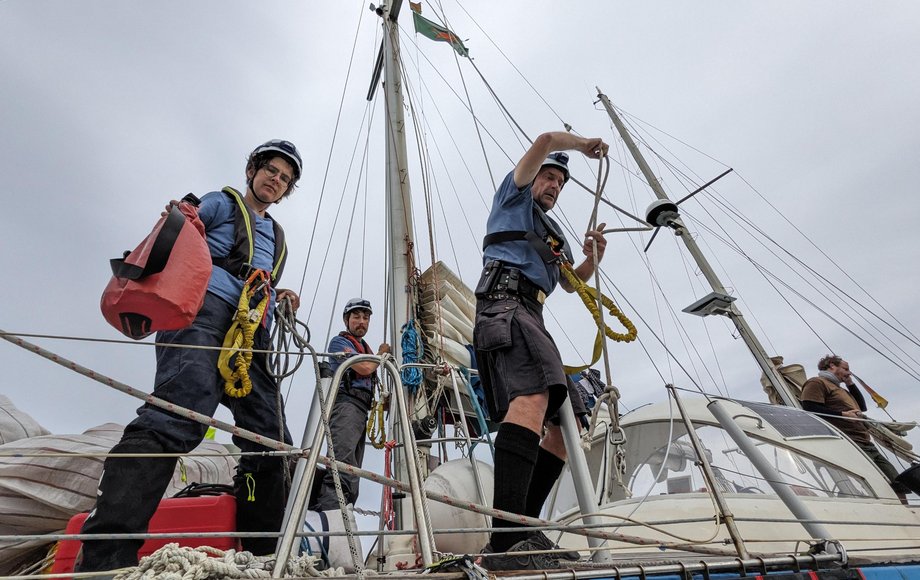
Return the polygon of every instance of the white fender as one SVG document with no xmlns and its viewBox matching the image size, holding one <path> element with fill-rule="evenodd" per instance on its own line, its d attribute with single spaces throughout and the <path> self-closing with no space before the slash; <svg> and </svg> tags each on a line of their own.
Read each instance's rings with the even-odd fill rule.
<svg viewBox="0 0 920 580">
<path fill-rule="evenodd" d="M 424 490 L 445 495 L 463 501 L 491 506 L 493 493 L 493 466 L 481 461 L 475 461 L 486 498 L 480 498 L 478 492 L 472 465 L 468 458 L 462 458 L 443 463 L 430 473 L 424 484 Z M 435 501 L 429 501 L 429 507 L 432 529 L 437 530 L 452 528 L 475 528 L 488 527 L 492 521 L 490 517 Z M 461 533 L 435 534 L 435 540 L 438 551 L 459 554 L 479 553 L 489 539 L 489 532 L 482 531 L 473 533 Z"/>
</svg>

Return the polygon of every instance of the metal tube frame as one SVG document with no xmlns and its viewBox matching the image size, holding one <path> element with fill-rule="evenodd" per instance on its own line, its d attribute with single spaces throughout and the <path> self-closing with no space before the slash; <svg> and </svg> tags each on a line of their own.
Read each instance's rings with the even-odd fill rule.
<svg viewBox="0 0 920 580">
<path fill-rule="evenodd" d="M 719 486 L 711 465 L 705 454 L 705 450 L 682 404 L 681 400 L 673 386 L 669 384 L 667 388 L 670 394 L 674 399 L 684 423 L 687 433 L 698 459 L 709 489 L 714 498 L 722 520 L 741 559 L 747 559 L 749 556 L 742 537 L 736 525 L 734 517 Z"/>
<path fill-rule="evenodd" d="M 296 488 L 292 487 L 281 535 L 276 552 L 276 560 L 278 564 L 273 571 L 273 578 L 281 578 L 285 567 L 292 554 L 293 544 L 302 525 L 304 513 L 312 486 L 315 469 L 325 436 L 321 420 L 314 427 L 312 435 L 308 438 L 308 432 L 305 428 L 304 441 L 312 441 L 307 458 L 299 458 L 297 469 L 302 475 Z M 420 474 L 417 461 L 417 451 L 409 422 L 405 396 L 402 387 L 394 388 L 400 426 L 405 438 L 407 468 L 418 535 L 419 547 L 425 566 L 430 565 L 433 561 L 433 537 L 427 511 L 421 491 Z M 355 364 L 362 362 L 375 362 L 380 363 L 396 384 L 400 384 L 399 372 L 391 357 L 359 354 L 348 358 L 338 368 L 329 385 L 339 385 L 346 370 Z M 324 416 L 328 418 L 331 414 L 338 390 L 330 388 L 323 409 Z"/>
<path fill-rule="evenodd" d="M 570 399 L 566 398 L 559 411 L 560 415 L 560 425 L 569 461 L 568 461 L 572 476 L 580 511 L 585 514 L 596 513 L 595 491 L 591 483 L 590 473 L 584 452 L 581 447 L 576 420 Z M 589 536 L 587 540 L 589 547 L 597 550 L 592 553 L 592 561 L 597 562 L 607 562 L 611 560 L 611 555 L 606 548 L 607 542 L 603 539 Z M 584 521 L 588 524 L 595 524 L 602 523 L 596 516 L 584 516 Z"/>
<path fill-rule="evenodd" d="M 829 550 L 833 550 L 840 545 L 833 540 L 833 536 L 823 524 L 819 523 L 817 518 L 798 496 L 790 489 L 788 484 L 783 481 L 781 475 L 777 472 L 752 441 L 737 424 L 726 409 L 722 406 L 722 401 L 715 399 L 710 402 L 707 407 L 720 424 L 764 478 L 806 530 L 817 541 L 828 541 Z"/>
</svg>

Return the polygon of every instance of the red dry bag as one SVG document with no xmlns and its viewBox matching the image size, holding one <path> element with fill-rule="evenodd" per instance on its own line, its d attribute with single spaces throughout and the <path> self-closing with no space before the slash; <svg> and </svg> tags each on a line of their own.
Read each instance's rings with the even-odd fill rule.
<svg viewBox="0 0 920 580">
<path fill-rule="evenodd" d="M 101 308 L 104 317 L 111 325 L 130 338 L 138 340 L 160 330 L 175 330 L 187 327 L 192 323 L 203 303 L 212 267 L 212 260 L 205 238 L 205 228 L 198 215 L 197 207 L 200 200 L 190 193 L 176 206 L 172 206 L 166 216 L 162 217 L 153 230 L 134 251 L 125 253 L 125 257 L 111 260 L 113 275 L 102 295 Z"/>
</svg>

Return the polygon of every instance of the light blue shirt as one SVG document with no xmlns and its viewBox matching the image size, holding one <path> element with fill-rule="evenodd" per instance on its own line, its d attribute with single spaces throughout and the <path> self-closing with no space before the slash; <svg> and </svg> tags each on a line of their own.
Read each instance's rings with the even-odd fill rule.
<svg viewBox="0 0 920 580">
<path fill-rule="evenodd" d="M 205 226 L 207 243 L 212 257 L 223 258 L 228 256 L 233 244 L 235 232 L 235 211 L 236 202 L 225 193 L 218 191 L 214 191 L 204 195 L 199 206 L 199 216 Z M 274 250 L 274 229 L 273 220 L 256 215 L 253 263 L 254 267 L 269 271 L 273 270 Z M 214 266 L 208 285 L 208 291 L 236 307 L 238 305 L 244 282 L 220 267 Z M 271 325 L 274 306 L 274 289 L 267 309 L 266 320 L 267 328 Z"/>
<path fill-rule="evenodd" d="M 508 231 L 534 231 L 542 240 L 547 234 L 547 230 L 539 220 L 535 224 L 534 215 L 534 202 L 530 184 L 519 189 L 514 182 L 514 171 L 507 175 L 494 196 L 491 210 L 487 223 L 487 234 Z M 505 242 L 491 244 L 484 249 L 484 264 L 492 260 L 499 260 L 506 264 L 520 269 L 531 283 L 539 286 L 548 296 L 559 282 L 560 272 L 558 264 L 546 264 L 528 240 L 514 240 Z M 561 229 L 555 221 L 546 217 L 561 236 Z"/>
</svg>

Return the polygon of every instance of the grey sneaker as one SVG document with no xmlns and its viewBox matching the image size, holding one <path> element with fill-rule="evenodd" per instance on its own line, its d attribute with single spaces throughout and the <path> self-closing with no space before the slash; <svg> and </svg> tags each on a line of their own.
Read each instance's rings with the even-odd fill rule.
<svg viewBox="0 0 920 580">
<path fill-rule="evenodd" d="M 578 561 L 581 557 L 578 551 L 570 550 L 566 550 L 562 551 L 559 545 L 555 543 L 546 536 L 544 532 L 540 531 L 534 531 L 529 534 L 529 538 L 535 545 L 540 546 L 540 550 L 555 551 L 549 555 L 555 558 L 573 561 Z"/>
<path fill-rule="evenodd" d="M 494 553 L 489 543 L 483 549 L 484 554 L 481 565 L 490 571 L 509 570 L 538 570 L 557 569 L 561 567 L 558 559 L 545 553 L 519 554 L 519 552 L 541 552 L 546 549 L 540 546 L 530 538 L 515 543 L 507 552 Z"/>
</svg>

